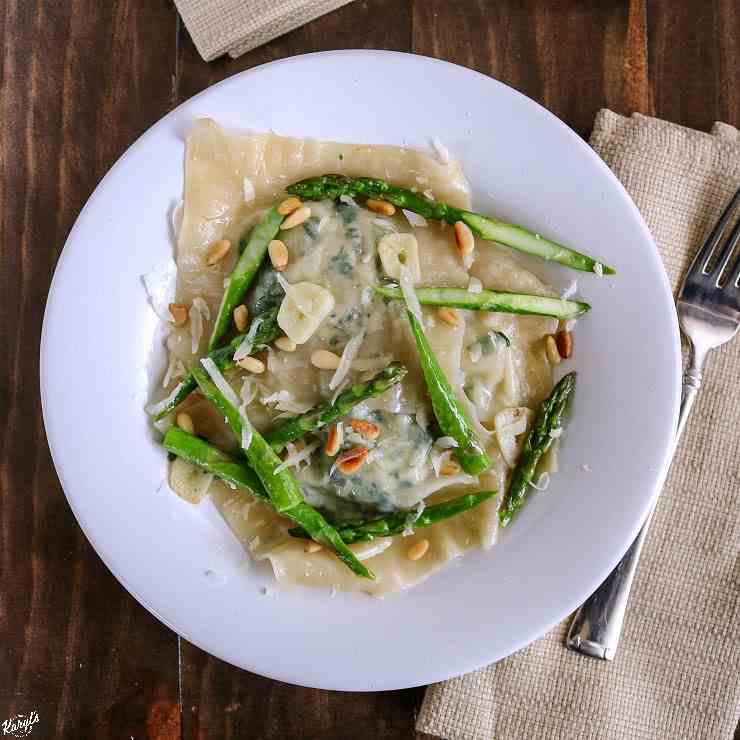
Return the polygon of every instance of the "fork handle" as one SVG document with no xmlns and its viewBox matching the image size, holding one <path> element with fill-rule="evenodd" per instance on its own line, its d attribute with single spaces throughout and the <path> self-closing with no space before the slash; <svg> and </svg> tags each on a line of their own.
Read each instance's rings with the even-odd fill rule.
<svg viewBox="0 0 740 740">
<path fill-rule="evenodd" d="M 575 615 L 566 640 L 567 647 L 582 654 L 604 660 L 614 660 L 621 634 L 630 591 L 642 549 L 657 501 L 657 496 L 636 538 L 620 561 L 602 584 L 584 603 Z M 707 353 L 692 348 L 690 362 L 684 375 L 681 406 L 671 455 L 672 459 L 702 382 L 702 370 Z M 660 486 L 661 488 L 667 472 L 667 468 Z"/>
</svg>

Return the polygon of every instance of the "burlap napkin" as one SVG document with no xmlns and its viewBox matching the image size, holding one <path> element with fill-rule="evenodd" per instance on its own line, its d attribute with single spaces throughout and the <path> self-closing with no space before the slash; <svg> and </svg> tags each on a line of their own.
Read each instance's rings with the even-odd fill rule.
<svg viewBox="0 0 740 740">
<path fill-rule="evenodd" d="M 740 714 L 740 338 L 712 355 L 703 386 L 659 503 L 634 584 L 617 660 L 608 663 L 576 655 L 563 646 L 569 620 L 519 653 L 475 673 L 429 687 L 417 724 L 417 730 L 453 740 L 624 739 L 732 739 Z M 630 192 L 655 238 L 674 289 L 706 233 L 740 183 L 740 132 L 731 126 L 716 123 L 711 135 L 639 115 L 625 118 L 605 110 L 598 113 L 591 143 Z"/>
<path fill-rule="evenodd" d="M 174 0 L 177 8 L 199 52 L 205 61 L 210 61 L 226 53 L 234 58 L 347 3 L 352 0 Z"/>
</svg>

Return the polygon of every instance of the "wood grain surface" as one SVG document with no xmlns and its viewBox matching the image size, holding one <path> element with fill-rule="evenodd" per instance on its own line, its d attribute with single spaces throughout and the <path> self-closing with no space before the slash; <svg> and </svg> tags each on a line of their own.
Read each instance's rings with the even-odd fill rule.
<svg viewBox="0 0 740 740">
<path fill-rule="evenodd" d="M 201 61 L 170 0 L 0 0 L 0 31 L 3 40 L 0 79 L 0 336 L 6 350 L 0 354 L 0 408 L 6 420 L 0 431 L 0 722 L 16 713 L 39 713 L 31 738 L 189 738 L 411 738 L 424 689 L 368 694 L 328 692 L 292 687 L 235 669 L 176 637 L 131 598 L 105 568 L 79 529 L 58 483 L 44 437 L 38 387 L 38 350 L 44 305 L 54 266 L 76 215 L 103 174 L 135 138 L 171 108 L 214 82 L 263 62 L 305 52 L 342 48 L 381 48 L 416 52 L 460 63 L 500 79 L 542 103 L 585 136 L 598 109 L 605 106 L 622 113 L 638 111 L 706 130 L 716 119 L 740 125 L 740 5 L 731 0 L 358 0 L 236 60 Z"/>
</svg>

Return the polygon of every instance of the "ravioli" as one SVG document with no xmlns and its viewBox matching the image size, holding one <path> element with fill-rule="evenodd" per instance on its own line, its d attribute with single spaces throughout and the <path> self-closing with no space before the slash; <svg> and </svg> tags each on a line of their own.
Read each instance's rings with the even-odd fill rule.
<svg viewBox="0 0 740 740">
<path fill-rule="evenodd" d="M 552 387 L 551 371 L 540 340 L 558 326 L 554 319 L 459 311 L 462 321 L 454 327 L 439 319 L 433 310 L 423 308 L 427 336 L 441 366 L 471 416 L 494 465 L 481 477 L 438 475 L 439 450 L 432 445 L 438 436 L 409 327 L 400 303 L 380 297 L 371 289 L 384 275 L 377 244 L 389 233 L 414 234 L 418 243 L 420 284 L 466 287 L 473 276 L 489 287 L 547 293 L 546 287 L 502 249 L 478 242 L 473 263 L 468 270 L 452 245 L 452 228 L 434 223 L 414 228 L 402 213 L 382 217 L 348 198 L 338 202 L 310 202 L 311 219 L 282 235 L 290 257 L 282 275 L 291 285 L 305 280 L 330 290 L 335 306 L 310 339 L 293 353 L 269 349 L 264 374 L 250 376 L 237 368 L 226 375 L 236 393 L 248 401 L 247 412 L 256 429 L 268 430 L 286 416 L 332 398 L 338 390 L 329 387 L 333 372 L 314 368 L 308 360 L 315 349 L 327 349 L 340 354 L 350 339 L 362 335 L 360 350 L 349 371 L 351 382 L 364 380 L 396 359 L 409 368 L 405 380 L 386 393 L 353 409 L 352 418 L 374 421 L 383 432 L 370 446 L 369 462 L 352 476 L 342 476 L 322 451 L 326 434 L 312 436 L 317 449 L 310 461 L 294 470 L 308 502 L 337 519 L 412 509 L 467 491 L 504 490 L 509 472 L 492 429 L 495 413 L 513 406 L 535 407 Z M 228 134 L 210 119 L 199 120 L 187 141 L 183 217 L 177 245 L 177 301 L 190 306 L 198 297 L 205 302 L 202 336 L 194 337 L 192 327 L 174 329 L 168 343 L 172 359 L 189 368 L 203 353 L 233 261 L 205 269 L 208 246 L 222 238 L 236 244 L 265 209 L 284 196 L 284 187 L 296 180 L 329 172 L 377 177 L 433 194 L 435 198 L 469 209 L 471 196 L 464 175 L 454 162 L 442 165 L 417 150 L 386 146 L 353 145 L 285 138 L 270 134 Z M 329 552 L 305 553 L 304 542 L 287 535 L 287 523 L 265 504 L 216 480 L 210 487 L 211 497 L 235 535 L 256 560 L 268 559 L 280 584 L 369 592 L 378 596 L 415 585 L 467 550 L 494 544 L 500 494 L 472 510 L 409 535 L 351 546 L 376 574 L 375 582 L 357 578 Z M 185 406 L 200 433 L 225 448 L 236 445 L 217 412 L 194 393 Z M 416 562 L 406 556 L 411 545 L 424 538 L 431 542 L 427 555 Z M 496 330 L 507 335 L 512 347 L 498 347 L 490 337 Z M 349 431 L 344 444 L 354 443 Z"/>
</svg>

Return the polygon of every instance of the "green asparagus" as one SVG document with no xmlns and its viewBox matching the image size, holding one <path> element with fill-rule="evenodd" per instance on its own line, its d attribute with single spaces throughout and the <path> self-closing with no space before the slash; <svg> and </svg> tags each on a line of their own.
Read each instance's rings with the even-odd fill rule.
<svg viewBox="0 0 740 740">
<path fill-rule="evenodd" d="M 276 452 L 282 450 L 287 443 L 295 440 L 311 432 L 315 432 L 348 414 L 355 405 L 370 398 L 380 395 L 399 382 L 405 377 L 407 370 L 401 363 L 393 362 L 367 382 L 354 385 L 339 394 L 333 402 L 325 403 L 287 421 L 266 434 L 266 438 Z"/>
<path fill-rule="evenodd" d="M 406 311 L 416 342 L 422 371 L 437 422 L 443 433 L 453 438 L 459 444 L 455 449 L 455 454 L 465 472 L 471 475 L 478 475 L 490 467 L 491 461 L 479 440 L 465 412 L 437 361 L 419 322 L 411 311 Z"/>
<path fill-rule="evenodd" d="M 275 510 L 304 528 L 314 540 L 334 550 L 338 557 L 357 575 L 374 580 L 374 575 L 349 549 L 336 531 L 319 512 L 305 502 L 296 479 L 288 469 L 280 470 L 281 460 L 259 432 L 251 428 L 249 445 L 243 449 L 248 461 L 261 481 Z M 216 385 L 204 368 L 195 367 L 193 374 L 204 396 L 215 405 L 224 416 L 232 431 L 239 440 L 243 441 L 242 435 L 244 419 L 237 408 Z"/>
<path fill-rule="evenodd" d="M 267 251 L 270 241 L 274 239 L 278 232 L 283 219 L 282 215 L 278 213 L 277 207 L 272 207 L 258 224 L 253 228 L 234 269 L 228 279 L 209 342 L 208 348 L 210 352 L 217 347 L 231 325 L 234 309 L 241 303 L 244 296 L 255 277 Z"/>
<path fill-rule="evenodd" d="M 452 307 L 471 310 L 506 313 L 549 316 L 562 320 L 574 318 L 590 310 L 590 304 L 550 297 L 526 294 L 483 290 L 479 293 L 473 293 L 463 288 L 437 287 L 421 287 L 414 290 L 421 305 Z M 374 291 L 385 297 L 402 300 L 403 296 L 401 288 L 394 284 L 374 286 Z"/>
<path fill-rule="evenodd" d="M 251 355 L 263 349 L 281 334 L 277 324 L 277 309 L 271 309 L 253 319 L 248 332 L 235 337 L 226 345 L 210 352 L 208 355 L 222 372 L 235 366 L 233 355 L 249 333 L 253 331 Z M 154 416 L 155 420 L 159 420 L 171 412 L 181 403 L 197 388 L 197 383 L 191 372 L 184 380 L 179 383 L 165 407 Z"/>
<path fill-rule="evenodd" d="M 445 502 L 428 506 L 414 520 L 414 512 L 399 512 L 368 521 L 343 522 L 335 524 L 335 528 L 346 543 L 352 543 L 360 541 L 371 541 L 378 537 L 385 537 L 394 536 L 402 533 L 408 528 L 415 529 L 432 525 L 472 509 L 495 495 L 497 491 L 483 491 L 462 495 Z M 308 538 L 308 533 L 300 528 L 294 528 L 288 531 L 293 537 Z"/>
<path fill-rule="evenodd" d="M 542 404 L 539 409 L 531 430 L 526 440 L 518 463 L 515 469 L 506 495 L 499 511 L 499 521 L 502 526 L 507 526 L 516 512 L 522 507 L 539 461 L 552 444 L 553 438 L 550 433 L 561 427 L 565 411 L 575 386 L 576 372 L 571 372 L 563 377 L 556 385 L 550 395 Z"/>
<path fill-rule="evenodd" d="M 485 240 L 498 242 L 519 251 L 531 254 L 582 271 L 614 274 L 614 270 L 590 257 L 521 227 L 458 208 L 445 203 L 427 199 L 423 194 L 395 186 L 383 180 L 370 178 L 354 178 L 333 174 L 305 179 L 288 187 L 286 192 L 310 200 L 337 199 L 342 195 L 359 196 L 387 201 L 398 207 L 414 212 L 426 218 L 454 224 L 459 221 L 467 225 L 476 235 Z"/>
<path fill-rule="evenodd" d="M 171 426 L 163 438 L 163 445 L 167 451 L 195 464 L 230 484 L 246 490 L 251 494 L 262 499 L 269 500 L 269 496 L 260 480 L 253 470 L 242 463 L 236 461 L 208 442 L 183 430 L 177 426 Z"/>
</svg>

